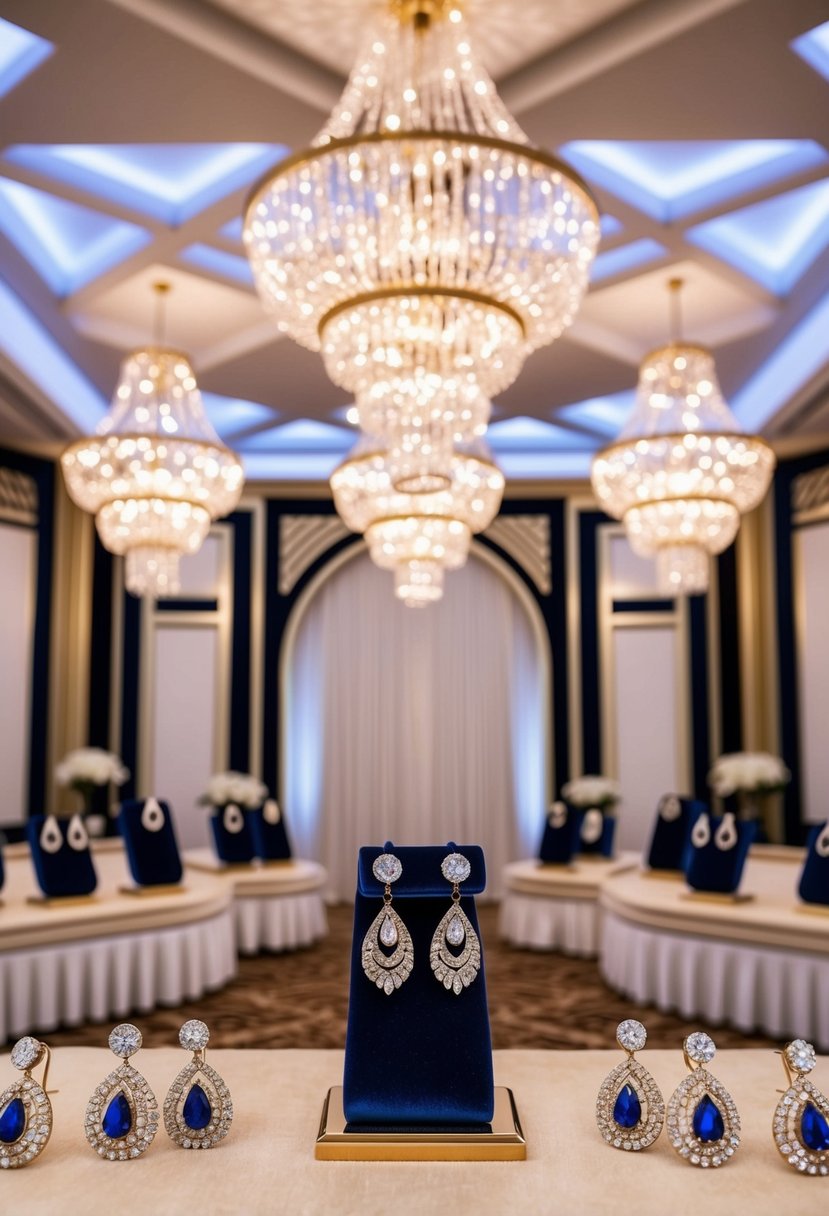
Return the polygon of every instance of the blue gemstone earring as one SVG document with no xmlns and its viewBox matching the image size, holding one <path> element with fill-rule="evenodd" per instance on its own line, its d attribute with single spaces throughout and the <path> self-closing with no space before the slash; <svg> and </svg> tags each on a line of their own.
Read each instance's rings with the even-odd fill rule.
<svg viewBox="0 0 829 1216">
<path fill-rule="evenodd" d="M 829 1176 L 829 1099 L 805 1076 L 813 1070 L 817 1062 L 815 1048 L 809 1043 L 799 1039 L 788 1044 L 781 1054 L 789 1083 L 774 1112 L 773 1133 L 777 1149 L 794 1169 L 803 1174 Z"/>
<path fill-rule="evenodd" d="M 138 1157 L 148 1149 L 156 1134 L 159 1117 L 156 1098 L 145 1078 L 128 1061 L 142 1047 L 142 1035 L 136 1027 L 130 1024 L 120 1024 L 114 1028 L 109 1037 L 110 1050 L 124 1062 L 99 1084 L 88 1103 L 85 1119 L 85 1133 L 90 1144 L 102 1158 L 110 1160 L 125 1160 Z"/>
<path fill-rule="evenodd" d="M 651 1073 L 635 1059 L 635 1052 L 644 1049 L 648 1034 L 641 1022 L 628 1018 L 617 1026 L 617 1041 L 628 1057 L 607 1076 L 600 1089 L 596 1105 L 597 1125 L 605 1141 L 614 1147 L 629 1151 L 639 1151 L 650 1146 L 660 1135 L 664 1122 L 665 1106 L 663 1097 Z"/>
<path fill-rule="evenodd" d="M 705 1067 L 714 1057 L 716 1050 L 713 1040 L 704 1032 L 694 1032 L 685 1039 L 683 1046 L 684 1060 L 691 1073 L 678 1086 L 668 1103 L 667 1126 L 671 1143 L 677 1153 L 691 1164 L 705 1168 L 722 1166 L 730 1160 L 740 1145 L 740 1118 L 732 1097 L 725 1088 Z"/>
<path fill-rule="evenodd" d="M 179 1041 L 183 1049 L 193 1052 L 193 1059 L 180 1072 L 171 1086 L 164 1103 L 164 1118 L 166 1131 L 173 1142 L 184 1149 L 208 1149 L 219 1143 L 229 1132 L 233 1117 L 233 1107 L 230 1093 L 223 1079 L 205 1060 L 206 1049 L 209 1041 L 209 1030 L 204 1022 L 194 1019 L 186 1022 L 180 1030 Z"/>
<path fill-rule="evenodd" d="M 53 1120 L 52 1107 L 46 1092 L 46 1084 L 51 1055 L 48 1047 L 31 1036 L 26 1036 L 18 1041 L 12 1049 L 10 1059 L 13 1066 L 23 1072 L 23 1077 L 9 1085 L 0 1096 L 0 1169 L 14 1169 L 27 1165 L 42 1153 L 52 1132 Z M 31 1070 L 44 1063 L 43 1083 L 39 1084 L 31 1077 Z"/>
</svg>

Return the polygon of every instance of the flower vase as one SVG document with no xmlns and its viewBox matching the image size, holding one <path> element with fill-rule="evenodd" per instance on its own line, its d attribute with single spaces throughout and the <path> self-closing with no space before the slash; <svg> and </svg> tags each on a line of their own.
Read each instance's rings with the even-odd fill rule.
<svg viewBox="0 0 829 1216">
<path fill-rule="evenodd" d="M 255 847 L 249 812 L 233 803 L 229 803 L 222 807 L 216 807 L 210 820 L 217 857 L 226 864 L 243 865 L 252 863 L 255 857 Z"/>
</svg>

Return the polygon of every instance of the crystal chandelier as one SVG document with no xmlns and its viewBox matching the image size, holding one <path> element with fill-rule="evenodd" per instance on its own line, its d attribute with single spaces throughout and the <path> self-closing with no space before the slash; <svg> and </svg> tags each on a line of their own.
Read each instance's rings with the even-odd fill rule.
<svg viewBox="0 0 829 1216">
<path fill-rule="evenodd" d="M 586 188 L 567 166 L 534 147 L 500 100 L 490 77 L 474 59 L 461 11 L 447 0 L 391 0 L 381 28 L 371 35 L 330 118 L 309 149 L 284 160 L 254 192 L 247 208 L 244 239 L 260 295 L 281 330 L 312 350 L 321 350 L 330 378 L 354 396 L 362 429 L 385 440 L 387 450 L 406 450 L 411 464 L 419 430 L 432 429 L 429 457 L 421 457 L 420 474 L 440 478 L 454 443 L 471 441 L 487 427 L 490 399 L 513 382 L 529 352 L 554 340 L 573 319 L 584 293 L 599 234 L 598 213 Z M 395 475 L 401 490 L 419 486 Z"/>
<path fill-rule="evenodd" d="M 366 437 L 330 477 L 336 508 L 350 530 L 364 533 L 372 559 L 378 566 L 395 571 L 395 594 L 409 606 L 421 606 L 441 599 L 444 571 L 460 568 L 466 560 L 472 536 L 487 527 L 499 511 L 505 480 L 499 469 L 482 454 L 457 451 L 449 459 L 447 488 L 422 494 L 402 493 L 395 488 L 387 454 Z"/>
<path fill-rule="evenodd" d="M 708 349 L 679 340 L 679 279 L 669 282 L 674 304 L 674 340 L 646 356 L 641 365 L 635 405 L 618 441 L 598 453 L 592 464 L 592 484 L 601 507 L 614 518 L 623 520 L 631 548 L 642 557 L 656 557 L 659 588 L 665 594 L 698 594 L 708 590 L 709 556 L 720 553 L 734 541 L 743 515 L 757 506 L 767 492 L 776 462 L 770 446 L 761 438 L 743 433 L 721 393 L 712 354 Z"/>
<path fill-rule="evenodd" d="M 125 583 L 131 594 L 161 597 L 179 591 L 179 556 L 194 553 L 201 547 L 212 521 L 229 513 L 237 504 L 244 484 L 240 460 L 221 441 L 207 418 L 188 356 L 161 344 L 161 301 L 169 285 L 156 284 L 158 304 L 155 344 L 131 352 L 122 363 L 118 385 L 108 413 L 93 436 L 78 440 L 64 451 L 61 461 L 68 493 L 79 507 L 95 515 L 98 533 L 104 546 L 113 553 L 126 556 Z"/>
</svg>

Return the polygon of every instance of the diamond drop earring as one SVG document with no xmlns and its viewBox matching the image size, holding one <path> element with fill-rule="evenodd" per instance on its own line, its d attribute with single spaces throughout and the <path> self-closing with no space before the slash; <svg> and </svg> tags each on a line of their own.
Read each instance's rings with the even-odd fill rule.
<svg viewBox="0 0 829 1216">
<path fill-rule="evenodd" d="M 817 1064 L 815 1049 L 809 1042 L 799 1039 L 788 1044 L 781 1054 L 789 1085 L 774 1110 L 773 1133 L 777 1149 L 788 1163 L 799 1172 L 811 1175 L 829 1175 L 829 1100 L 806 1076 Z"/>
<path fill-rule="evenodd" d="M 210 1031 L 204 1022 L 194 1019 L 184 1023 L 179 1033 L 179 1042 L 184 1049 L 193 1053 L 193 1059 L 183 1068 L 174 1081 L 166 1097 L 164 1105 L 164 1119 L 166 1131 L 173 1142 L 184 1149 L 208 1149 L 219 1143 L 229 1132 L 233 1117 L 233 1107 L 230 1093 L 222 1077 L 204 1060 Z"/>
<path fill-rule="evenodd" d="M 718 1167 L 728 1162 L 740 1146 L 740 1118 L 733 1100 L 725 1088 L 705 1067 L 714 1057 L 716 1050 L 713 1040 L 704 1032 L 694 1032 L 684 1040 L 683 1049 L 685 1064 L 692 1072 L 679 1085 L 669 1101 L 667 1111 L 667 1127 L 671 1143 L 678 1154 L 695 1166 Z"/>
<path fill-rule="evenodd" d="M 441 871 L 445 879 L 453 884 L 451 907 L 440 921 L 433 936 L 430 949 L 430 964 L 437 980 L 457 995 L 474 981 L 480 968 L 481 962 L 480 942 L 472 925 L 460 906 L 459 884 L 469 877 L 471 870 L 469 860 L 457 852 L 446 856 L 441 865 Z M 463 948 L 460 954 L 453 953 L 451 948 Z"/>
<path fill-rule="evenodd" d="M 638 1151 L 648 1147 L 657 1139 L 663 1128 L 665 1113 L 664 1099 L 652 1075 L 642 1064 L 635 1060 L 635 1053 L 645 1047 L 647 1039 L 646 1028 L 639 1022 L 629 1018 L 618 1025 L 616 1035 L 617 1041 L 628 1056 L 606 1078 L 599 1091 L 596 1106 L 597 1125 L 605 1141 L 616 1148 Z"/>
<path fill-rule="evenodd" d="M 11 1169 L 24 1167 L 40 1155 L 48 1142 L 53 1128 L 53 1112 L 46 1090 L 51 1054 L 48 1047 L 30 1035 L 18 1040 L 12 1049 L 10 1057 L 12 1065 L 23 1073 L 22 1078 L 14 1081 L 0 1095 L 0 1169 Z M 31 1076 L 31 1070 L 44 1063 L 42 1084 L 38 1084 Z"/>
<path fill-rule="evenodd" d="M 149 1148 L 156 1134 L 159 1118 L 157 1100 L 145 1078 L 128 1061 L 142 1047 L 142 1034 L 133 1024 L 120 1024 L 114 1028 L 109 1037 L 110 1050 L 124 1061 L 98 1085 L 87 1106 L 85 1121 L 85 1133 L 90 1144 L 101 1157 L 108 1160 L 125 1160 L 139 1157 Z"/>
<path fill-rule="evenodd" d="M 413 946 L 410 934 L 402 920 L 392 907 L 391 884 L 397 881 L 402 873 L 402 863 L 394 854 L 383 853 L 374 860 L 371 871 L 378 881 L 385 884 L 382 908 L 366 933 L 362 946 L 362 967 L 368 978 L 388 996 L 398 988 L 408 979 L 413 967 Z M 385 952 L 392 949 L 391 955 Z"/>
</svg>

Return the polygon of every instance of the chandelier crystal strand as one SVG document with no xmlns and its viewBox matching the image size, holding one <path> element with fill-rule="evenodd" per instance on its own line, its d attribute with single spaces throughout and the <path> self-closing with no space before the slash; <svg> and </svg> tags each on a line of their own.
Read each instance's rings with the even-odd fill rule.
<svg viewBox="0 0 829 1216">
<path fill-rule="evenodd" d="M 245 244 L 260 294 L 280 329 L 313 350 L 321 350 L 330 377 L 355 396 L 363 429 L 399 444 L 397 412 L 410 408 L 419 419 L 445 424 L 454 443 L 473 440 L 487 423 L 489 399 L 514 381 L 528 352 L 553 340 L 572 320 L 583 296 L 599 236 L 598 213 L 586 188 L 567 167 L 531 146 L 473 55 L 461 11 L 439 0 L 396 1 L 370 37 L 330 118 L 309 149 L 282 162 L 253 193 L 246 213 Z"/>
<path fill-rule="evenodd" d="M 61 462 L 68 492 L 76 505 L 95 515 L 100 540 L 109 551 L 126 557 L 125 580 L 128 591 L 136 595 L 165 596 L 179 591 L 179 556 L 199 551 L 213 520 L 231 512 L 238 502 L 243 486 L 243 467 L 234 453 L 224 446 L 207 418 L 190 360 L 179 351 L 155 344 L 132 352 L 124 360 L 110 409 L 93 436 L 76 441 L 62 454 Z"/>
<path fill-rule="evenodd" d="M 767 492 L 776 462 L 770 446 L 759 437 L 743 433 L 721 393 L 713 357 L 709 349 L 675 339 L 646 356 L 641 365 L 635 405 L 618 441 L 597 454 L 592 465 L 592 483 L 601 507 L 615 518 L 623 520 L 632 549 L 642 557 L 656 557 L 659 588 L 665 594 L 698 594 L 708 590 L 709 556 L 719 554 L 735 540 L 742 515 L 758 506 Z M 675 297 L 682 283 L 673 279 L 669 285 Z"/>
</svg>

